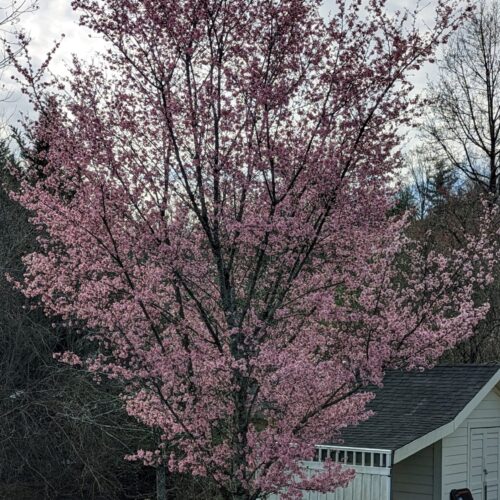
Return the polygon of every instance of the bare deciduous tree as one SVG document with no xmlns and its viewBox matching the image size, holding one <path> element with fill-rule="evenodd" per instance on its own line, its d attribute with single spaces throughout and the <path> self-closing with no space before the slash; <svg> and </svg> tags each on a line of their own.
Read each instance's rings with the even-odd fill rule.
<svg viewBox="0 0 500 500">
<path fill-rule="evenodd" d="M 497 200 L 500 193 L 500 4 L 494 0 L 480 0 L 472 15 L 451 38 L 439 66 L 440 71 L 438 81 L 429 85 L 429 110 L 423 127 L 425 156 L 423 166 L 416 161 L 417 169 L 410 170 L 418 200 L 422 200 L 422 219 L 413 227 L 425 237 L 429 228 L 437 235 L 436 244 L 438 248 L 460 246 L 464 232 L 474 230 L 481 204 L 481 193 L 487 193 Z M 496 360 L 500 357 L 499 331 L 500 325 L 500 304 L 499 300 L 500 272 L 497 268 L 495 272 L 495 282 L 486 289 L 477 293 L 491 304 L 486 318 L 476 328 L 475 335 L 447 354 L 447 361 L 460 362 L 480 362 Z M 443 197 L 438 207 L 432 197 L 429 181 L 437 172 L 436 165 L 452 175 L 459 174 L 453 182 L 460 187 L 456 191 Z"/>
<path fill-rule="evenodd" d="M 38 0 L 3 0 L 0 4 L 0 33 L 4 41 L 8 43 L 11 41 L 10 37 L 14 32 L 17 24 L 21 16 L 26 13 L 34 11 L 38 8 Z M 3 49 L 0 56 L 0 69 L 5 68 L 9 63 L 9 58 Z"/>
<path fill-rule="evenodd" d="M 440 75 L 438 81 L 430 86 L 430 112 L 424 129 L 437 147 L 436 154 L 460 171 L 469 179 L 496 197 L 500 190 L 499 172 L 500 164 L 500 5 L 495 1 L 481 0 L 474 13 L 461 29 L 452 36 L 444 57 L 440 65 Z"/>
</svg>

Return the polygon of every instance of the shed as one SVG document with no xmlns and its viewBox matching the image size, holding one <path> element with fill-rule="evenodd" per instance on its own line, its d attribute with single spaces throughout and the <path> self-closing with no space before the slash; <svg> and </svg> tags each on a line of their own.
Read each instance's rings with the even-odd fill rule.
<svg viewBox="0 0 500 500">
<path fill-rule="evenodd" d="M 316 461 L 304 463 L 312 475 L 328 457 L 356 470 L 356 477 L 346 488 L 327 494 L 304 492 L 304 499 L 311 500 L 449 500 L 451 489 L 469 488 L 475 500 L 499 500 L 500 457 L 500 365 L 440 365 L 432 369 L 421 372 L 390 371 L 385 375 L 383 388 L 374 388 L 375 397 L 368 407 L 376 413 L 370 419 L 344 431 L 341 445 L 330 443 L 319 445 Z"/>
</svg>

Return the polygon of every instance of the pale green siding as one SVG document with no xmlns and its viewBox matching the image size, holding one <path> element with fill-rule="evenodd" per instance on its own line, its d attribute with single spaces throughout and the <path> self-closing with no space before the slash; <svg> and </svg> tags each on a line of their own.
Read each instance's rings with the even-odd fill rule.
<svg viewBox="0 0 500 500">
<path fill-rule="evenodd" d="M 409 457 L 401 462 L 394 465 L 392 470 L 393 500 L 433 500 L 435 488 L 435 479 L 434 477 L 438 470 L 435 466 L 435 459 L 434 444 Z"/>
</svg>

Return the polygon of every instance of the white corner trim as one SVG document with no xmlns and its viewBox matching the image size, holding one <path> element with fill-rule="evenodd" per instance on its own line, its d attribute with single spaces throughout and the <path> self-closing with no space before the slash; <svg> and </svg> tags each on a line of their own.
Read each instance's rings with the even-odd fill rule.
<svg viewBox="0 0 500 500">
<path fill-rule="evenodd" d="M 452 421 L 411 442 L 395 451 L 394 456 L 394 464 L 398 463 L 412 455 L 442 439 L 455 431 L 486 396 L 500 381 L 500 368 L 492 377 L 478 392 L 474 397 L 460 412 Z"/>
</svg>

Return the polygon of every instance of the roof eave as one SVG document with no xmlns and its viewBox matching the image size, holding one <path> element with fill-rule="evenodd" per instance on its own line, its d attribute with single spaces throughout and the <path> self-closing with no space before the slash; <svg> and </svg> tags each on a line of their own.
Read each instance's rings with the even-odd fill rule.
<svg viewBox="0 0 500 500">
<path fill-rule="evenodd" d="M 412 455 L 442 439 L 455 431 L 486 396 L 500 381 L 500 368 L 497 371 L 466 406 L 462 409 L 452 421 L 424 435 L 396 450 L 394 454 L 394 464 L 402 461 Z"/>
</svg>

